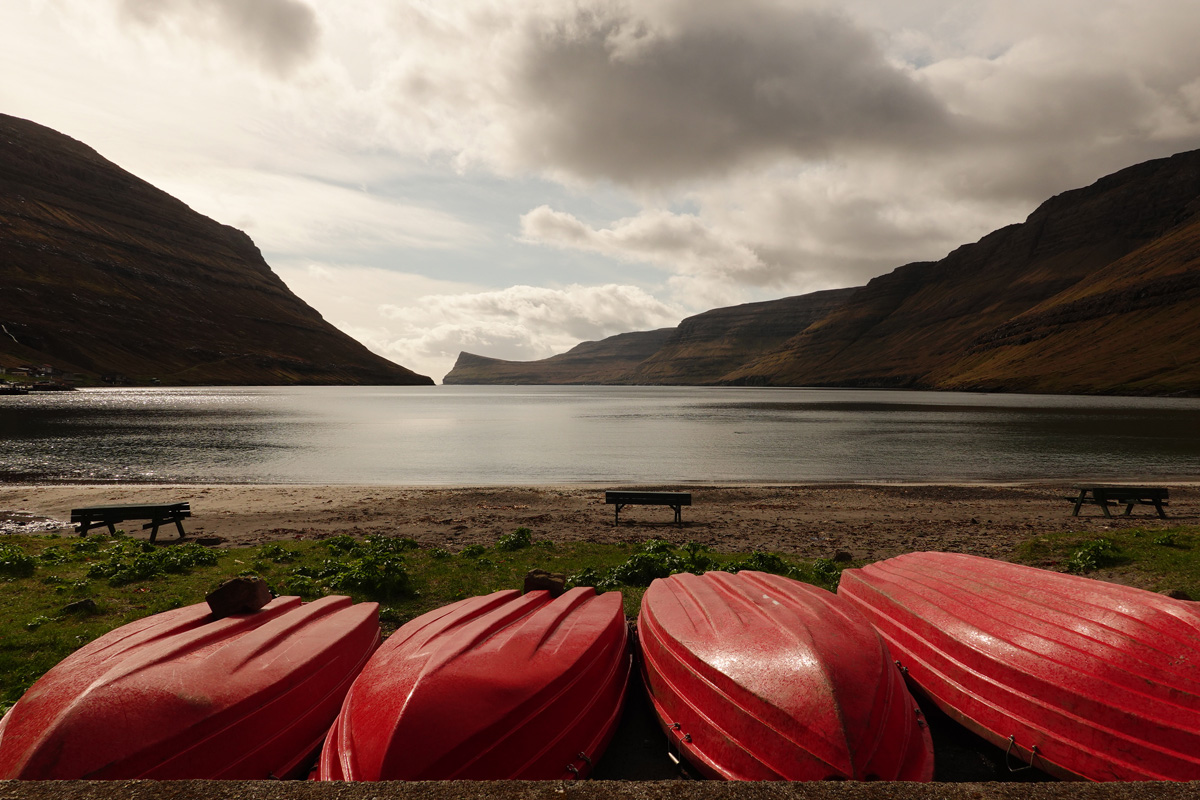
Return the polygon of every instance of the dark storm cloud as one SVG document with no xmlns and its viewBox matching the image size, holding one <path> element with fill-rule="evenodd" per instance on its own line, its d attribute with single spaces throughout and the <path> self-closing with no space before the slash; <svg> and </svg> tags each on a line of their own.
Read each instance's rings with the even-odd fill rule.
<svg viewBox="0 0 1200 800">
<path fill-rule="evenodd" d="M 592 6 L 570 18 L 531 24 L 512 77 L 512 97 L 522 116 L 514 125 L 519 156 L 533 163 L 552 164 L 585 178 L 608 178 L 631 184 L 647 184 L 718 174 L 788 156 L 823 158 L 834 148 L 881 147 L 898 150 L 924 146 L 945 131 L 948 120 L 937 100 L 908 73 L 888 63 L 875 40 L 842 16 L 817 10 L 787 9 L 768 2 L 734 3 L 675 4 L 654 19 L 638 18 L 629 7 Z"/>
<path fill-rule="evenodd" d="M 120 0 L 122 18 L 147 27 L 165 29 L 190 38 L 215 39 L 257 62 L 270 71 L 280 75 L 287 74 L 314 54 L 319 37 L 319 25 L 313 8 L 298 0 Z"/>
</svg>

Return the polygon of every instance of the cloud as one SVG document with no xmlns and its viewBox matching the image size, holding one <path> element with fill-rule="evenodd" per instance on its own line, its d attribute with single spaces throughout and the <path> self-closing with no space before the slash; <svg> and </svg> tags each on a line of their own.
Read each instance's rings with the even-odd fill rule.
<svg viewBox="0 0 1200 800">
<path fill-rule="evenodd" d="M 723 174 L 789 156 L 823 158 L 834 152 L 885 146 L 895 151 L 920 146 L 947 124 L 937 99 L 908 72 L 888 63 L 874 38 L 841 14 L 815 8 L 755 0 L 734 4 L 719 0 L 683 2 L 582 4 L 572 15 L 532 21 L 527 25 L 510 77 L 511 100 L 520 113 L 510 121 L 516 154 L 526 165 L 551 164 L 568 173 L 588 179 L 608 179 L 635 186 L 654 185 Z"/>
<path fill-rule="evenodd" d="M 889 61 L 875 36 L 846 16 L 815 3 L 790 4 L 761 0 L 730 4 L 722 0 L 583 0 L 573 3 L 513 2 L 502 7 L 462 4 L 449 8 L 408 5 L 395 17 L 396 35 L 407 45 L 391 65 L 388 79 L 395 109 L 408 111 L 435 147 L 449 148 L 464 164 L 479 163 L 510 172 L 533 170 L 568 180 L 607 180 L 642 189 L 725 175 L 739 168 L 761 166 L 781 157 L 823 158 L 835 152 L 866 148 L 924 148 L 949 122 L 938 101 L 908 69 Z"/>
<path fill-rule="evenodd" d="M 525 242 L 586 251 L 624 260 L 650 263 L 678 273 L 733 278 L 753 283 L 769 278 L 764 265 L 754 251 L 722 231 L 716 230 L 696 215 L 672 213 L 664 210 L 648 210 L 635 217 L 622 219 L 603 229 L 592 228 L 568 213 L 555 211 L 548 206 L 541 206 L 521 216 L 521 237 Z"/>
<path fill-rule="evenodd" d="M 319 41 L 320 27 L 314 9 L 299 0 L 119 0 L 119 14 L 124 21 L 145 28 L 167 33 L 177 38 L 216 42 L 251 59 L 272 73 L 285 76 L 314 55 Z"/>
</svg>

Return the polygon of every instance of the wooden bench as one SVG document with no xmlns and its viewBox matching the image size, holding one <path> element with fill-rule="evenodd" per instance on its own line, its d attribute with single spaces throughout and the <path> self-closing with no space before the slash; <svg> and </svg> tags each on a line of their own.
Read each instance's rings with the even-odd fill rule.
<svg viewBox="0 0 1200 800">
<path fill-rule="evenodd" d="M 160 525 L 172 523 L 176 525 L 181 539 L 186 537 L 181 520 L 191 516 L 189 502 L 178 502 L 163 504 L 104 505 L 72 509 L 70 521 L 78 526 L 77 531 L 82 537 L 93 527 L 107 526 L 110 533 L 115 534 L 115 524 L 130 520 L 151 520 L 142 526 L 142 530 L 151 529 L 150 541 L 155 542 Z"/>
<path fill-rule="evenodd" d="M 1129 516 L 1134 505 L 1154 505 L 1159 518 L 1167 519 L 1162 505 L 1167 503 L 1169 496 L 1168 488 L 1113 485 L 1075 487 L 1079 493 L 1077 497 L 1067 498 L 1075 503 L 1072 516 L 1077 516 L 1083 504 L 1095 504 L 1101 508 L 1105 517 L 1111 517 L 1108 504 L 1125 505 L 1124 515 Z"/>
<path fill-rule="evenodd" d="M 691 493 L 669 492 L 625 491 L 605 491 L 605 503 L 615 505 L 614 527 L 619 524 L 619 512 L 625 505 L 664 505 L 673 508 L 675 513 L 674 522 L 682 526 L 681 509 L 684 505 L 690 506 L 692 502 Z"/>
</svg>

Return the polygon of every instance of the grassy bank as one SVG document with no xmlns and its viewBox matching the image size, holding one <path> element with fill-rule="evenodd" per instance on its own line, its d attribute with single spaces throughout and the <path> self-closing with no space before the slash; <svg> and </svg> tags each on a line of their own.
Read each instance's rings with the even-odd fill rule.
<svg viewBox="0 0 1200 800">
<path fill-rule="evenodd" d="M 1012 560 L 1036 566 L 1118 582 L 1170 595 L 1187 600 L 1200 600 L 1200 529 L 1192 525 L 1162 530 L 1130 529 L 1110 532 L 1099 538 L 1093 534 L 1065 533 L 1038 536 L 1023 543 L 1013 552 Z"/>
<path fill-rule="evenodd" d="M 321 541 L 297 541 L 234 549 L 210 549 L 191 543 L 156 546 L 120 535 L 79 537 L 10 536 L 0 541 L 0 711 L 8 707 L 44 672 L 75 649 L 115 627 L 156 612 L 203 601 L 204 595 L 232 576 L 260 575 L 277 595 L 294 594 L 310 599 L 326 594 L 344 594 L 381 603 L 381 619 L 387 632 L 424 612 L 463 598 L 508 588 L 520 589 L 526 572 L 535 568 L 568 575 L 568 583 L 622 591 L 627 616 L 635 617 L 645 588 L 654 579 L 674 572 L 752 569 L 777 573 L 833 589 L 845 564 L 824 560 L 808 562 L 764 552 L 715 552 L 698 545 L 673 546 L 658 539 L 634 544 L 556 543 L 521 527 L 487 547 L 472 545 L 455 554 L 438 548 L 423 548 L 407 539 L 335 537 Z M 1023 543 L 1010 557 L 1015 561 L 1122 582 L 1188 599 L 1200 598 L 1200 528 L 1190 527 L 1162 531 L 1126 530 L 1101 538 L 1073 533 L 1040 536 Z"/>
</svg>

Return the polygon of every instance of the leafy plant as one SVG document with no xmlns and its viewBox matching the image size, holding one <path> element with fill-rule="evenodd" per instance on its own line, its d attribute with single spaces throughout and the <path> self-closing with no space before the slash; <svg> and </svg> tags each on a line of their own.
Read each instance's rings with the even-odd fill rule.
<svg viewBox="0 0 1200 800">
<path fill-rule="evenodd" d="M 258 558 L 268 560 L 278 564 L 292 563 L 296 559 L 296 554 L 281 545 L 276 543 L 260 546 L 258 553 Z"/>
<path fill-rule="evenodd" d="M 166 574 L 185 573 L 194 567 L 215 565 L 218 561 L 217 554 L 204 547 L 193 542 L 162 548 L 156 547 L 148 542 L 134 543 L 131 539 L 117 544 L 102 552 L 106 559 L 93 563 L 86 574 L 92 578 L 107 578 L 110 586 L 121 586 Z"/>
<path fill-rule="evenodd" d="M 567 581 L 575 586 L 590 585 L 601 591 L 608 591 L 620 586 L 647 587 L 653 580 L 684 572 L 698 574 L 714 570 L 724 570 L 735 572 L 742 570 L 756 570 L 796 577 L 798 573 L 796 567 L 777 555 L 756 551 L 740 559 L 723 564 L 714 558 L 707 547 L 695 542 L 689 542 L 678 549 L 671 543 L 659 538 L 646 541 L 624 562 L 604 572 L 590 567 L 570 576 Z"/>
<path fill-rule="evenodd" d="M 1175 531 L 1168 531 L 1156 537 L 1152 540 L 1155 545 L 1178 548 L 1183 548 L 1187 546 L 1180 542 Z"/>
<path fill-rule="evenodd" d="M 1114 565 L 1120 557 L 1120 551 L 1111 540 L 1103 538 L 1082 542 L 1070 556 L 1065 564 L 1067 571 L 1078 574 L 1085 574 L 1101 568 Z"/>
<path fill-rule="evenodd" d="M 776 554 L 759 551 L 753 551 L 749 556 L 740 561 L 728 566 L 728 570 L 732 572 L 747 570 L 790 576 L 794 573 L 795 567 Z"/>
<path fill-rule="evenodd" d="M 36 560 L 20 548 L 6 543 L 0 543 L 0 575 L 17 578 L 29 577 L 33 575 L 37 564 Z"/>
<path fill-rule="evenodd" d="M 532 542 L 532 533 L 530 529 L 526 527 L 519 527 L 510 534 L 503 536 L 496 542 L 495 549 L 499 551 L 512 552 L 530 547 Z"/>
</svg>

